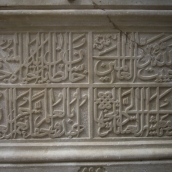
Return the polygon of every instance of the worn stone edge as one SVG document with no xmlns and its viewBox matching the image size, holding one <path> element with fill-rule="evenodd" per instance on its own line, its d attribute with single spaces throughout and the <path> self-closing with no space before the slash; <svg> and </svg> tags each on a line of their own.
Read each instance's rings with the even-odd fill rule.
<svg viewBox="0 0 172 172">
<path fill-rule="evenodd" d="M 92 166 L 92 167 L 96 166 L 95 167 L 99 166 L 102 167 L 102 166 L 106 168 L 107 167 L 118 167 L 120 166 L 125 168 L 127 166 L 128 168 L 128 165 L 133 166 L 137 166 L 139 167 L 140 165 L 151 166 L 155 166 L 168 165 L 172 166 L 172 160 L 159 160 L 155 161 L 133 161 L 117 162 L 113 162 L 109 161 L 105 162 L 70 162 L 60 163 L 62 162 L 56 163 L 57 162 L 47 163 L 13 163 L 14 164 L 6 163 L 0 164 L 0 168 L 14 168 L 12 169 L 20 168 L 24 169 L 24 168 L 28 169 L 29 168 L 35 168 L 33 169 L 48 167 L 52 168 L 53 167 L 59 168 L 60 167 L 66 167 L 64 168 L 72 167 L 77 168 L 84 167 L 88 166 L 88 167 Z"/>
<path fill-rule="evenodd" d="M 62 27 L 92 27 L 113 27 L 112 22 L 117 26 L 120 27 L 136 28 L 155 27 L 163 28 L 168 27 L 172 27 L 172 10 L 161 10 L 157 12 L 156 10 L 110 10 L 102 9 L 98 6 L 95 6 L 96 9 L 92 10 L 0 10 L 0 28 L 19 27 L 57 27 L 55 26 Z M 51 20 L 48 19 L 51 17 Z"/>
<path fill-rule="evenodd" d="M 132 142 L 90 142 L 67 142 L 69 143 L 63 142 L 52 142 L 46 143 L 42 142 L 30 143 L 0 143 L 0 163 L 31 163 L 48 162 L 46 163 L 53 162 L 85 162 L 83 161 L 89 162 L 93 161 L 94 162 L 98 161 L 102 162 L 111 161 L 131 161 L 162 160 L 167 160 L 172 159 L 172 141 L 157 141 L 155 142 L 151 141 L 150 143 L 145 141 L 140 141 L 132 143 Z"/>
<path fill-rule="evenodd" d="M 93 9 L 94 7 L 92 3 L 93 0 L 47 0 L 41 0 L 37 1 L 33 0 L 7 0 L 0 0 L 0 8 L 3 9 L 50 9 L 48 8 L 55 9 Z M 168 0 L 142 0 L 100 0 L 95 0 L 93 1 L 101 7 L 101 8 L 112 9 L 172 9 L 172 1 Z"/>
<path fill-rule="evenodd" d="M 96 9 L 86 10 L 75 10 L 71 9 L 67 10 L 63 9 L 59 10 L 34 10 L 30 9 L 26 10 L 0 10 L 0 13 L 1 17 L 6 16 L 14 15 L 15 16 L 19 16 L 17 15 L 24 16 L 31 16 L 46 15 L 51 16 L 55 15 L 62 16 L 66 16 L 70 17 L 70 15 L 76 16 L 80 15 L 81 16 L 100 16 L 104 15 L 103 9 L 100 7 L 98 10 L 96 6 Z M 168 17 L 172 15 L 172 10 L 159 10 L 161 11 L 153 10 L 136 10 L 132 9 L 124 10 L 113 10 L 109 9 L 105 11 L 110 15 L 115 16 L 149 16 L 164 16 Z"/>
</svg>

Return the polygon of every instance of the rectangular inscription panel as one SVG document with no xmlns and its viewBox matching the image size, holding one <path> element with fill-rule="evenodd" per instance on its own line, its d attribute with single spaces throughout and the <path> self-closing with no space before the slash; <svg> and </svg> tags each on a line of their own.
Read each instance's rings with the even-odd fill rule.
<svg viewBox="0 0 172 172">
<path fill-rule="evenodd" d="M 128 32 L 124 33 L 118 32 L 82 31 L 75 31 L 71 32 L 65 31 L 47 32 L 6 32 L 0 33 L 0 139 L 60 139 L 67 140 L 72 138 L 93 140 L 92 139 L 140 137 L 172 137 L 172 132 L 172 37 L 171 33 L 153 32 L 149 33 L 141 32 Z"/>
<path fill-rule="evenodd" d="M 30 32 L 25 33 L 18 33 L 6 34 L 0 35 L 0 40 L 1 54 L 2 58 L 1 61 L 2 70 L 0 71 L 1 75 L 0 79 L 2 83 L 11 83 L 32 84 L 55 83 L 88 83 L 88 39 L 87 33 L 51 32 Z"/>
<path fill-rule="evenodd" d="M 172 135 L 171 126 L 172 115 L 170 115 L 172 110 L 172 98 L 168 98 L 172 96 L 172 88 L 160 87 L 138 87 L 134 86 L 129 88 L 127 87 L 99 88 L 94 88 L 94 110 L 95 126 L 96 136 L 105 137 L 105 136 L 112 137 L 122 136 L 124 137 L 128 136 L 129 137 L 151 137 L 170 136 Z"/>
</svg>

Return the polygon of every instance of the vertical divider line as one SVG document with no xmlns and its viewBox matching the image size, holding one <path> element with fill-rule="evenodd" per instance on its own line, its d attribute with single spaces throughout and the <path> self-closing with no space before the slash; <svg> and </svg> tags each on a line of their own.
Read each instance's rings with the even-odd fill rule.
<svg viewBox="0 0 172 172">
<path fill-rule="evenodd" d="M 16 136 L 16 127 L 17 129 L 16 124 L 16 115 L 17 111 L 16 106 L 16 88 L 13 88 L 13 102 L 14 116 L 13 115 L 14 123 L 14 129 L 15 133 L 14 134 L 14 139 Z"/>
<path fill-rule="evenodd" d="M 157 114 L 156 118 L 157 122 L 157 124 L 160 118 L 159 117 L 159 113 L 160 115 L 159 111 L 160 107 L 159 109 L 160 105 L 160 87 L 157 87 L 157 99 L 156 106 L 157 104 L 156 111 L 157 109 Z M 156 129 L 157 135 L 158 137 L 159 134 L 159 129 L 158 128 Z"/>
<path fill-rule="evenodd" d="M 93 67 L 92 62 L 92 33 L 90 30 L 88 33 L 88 81 L 89 85 L 88 90 L 89 94 L 88 99 L 88 120 L 89 134 L 89 138 L 92 139 L 93 137 L 93 118 L 94 120 L 93 115 L 94 115 L 93 112 L 93 102 L 92 104 L 93 100 L 93 78 L 92 65 Z"/>
<path fill-rule="evenodd" d="M 21 82 L 22 76 L 22 71 L 21 67 L 23 62 L 22 59 L 23 58 L 22 51 L 22 33 L 19 33 L 19 41 L 18 45 L 19 43 L 18 49 L 19 47 L 18 57 L 19 55 L 19 63 L 20 67 L 19 72 L 19 79 Z"/>
<path fill-rule="evenodd" d="M 32 131 L 33 133 L 32 129 L 33 131 L 32 125 L 32 121 L 33 123 L 32 118 L 32 110 L 31 112 L 32 106 L 32 94 L 31 96 L 32 92 L 32 88 L 29 88 L 29 102 L 30 116 L 30 132 L 31 138 L 33 134 Z"/>
</svg>

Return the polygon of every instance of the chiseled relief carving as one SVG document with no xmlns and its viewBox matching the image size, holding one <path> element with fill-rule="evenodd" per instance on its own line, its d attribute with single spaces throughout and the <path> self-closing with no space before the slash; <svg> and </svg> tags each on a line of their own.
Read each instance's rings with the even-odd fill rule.
<svg viewBox="0 0 172 172">
<path fill-rule="evenodd" d="M 87 110 L 88 108 L 88 89 L 78 88 L 20 88 L 10 88 L 6 89 L 1 89 L 0 96 L 0 117 L 1 121 L 0 130 L 0 138 L 3 139 L 36 138 L 63 138 L 84 137 L 88 137 L 88 128 L 87 124 L 84 118 L 87 118 L 88 114 Z"/>
<path fill-rule="evenodd" d="M 172 35 L 163 33 L 152 34 L 144 33 L 146 34 L 138 33 L 127 33 L 127 35 L 118 33 L 108 34 L 103 33 L 101 34 L 93 34 L 93 48 L 94 70 L 94 81 L 97 83 L 122 83 L 120 82 L 131 83 L 146 82 L 157 83 L 168 82 L 172 81 Z"/>
<path fill-rule="evenodd" d="M 172 114 L 171 116 L 172 109 L 172 105 L 171 107 L 172 101 L 172 88 L 149 87 L 145 87 L 117 88 L 117 87 L 109 89 L 100 89 L 94 88 L 94 101 L 95 106 L 94 112 L 95 120 L 97 124 L 97 135 L 101 137 L 107 136 L 111 137 L 116 136 L 132 136 L 139 137 L 168 136 L 172 136 Z"/>
<path fill-rule="evenodd" d="M 72 32 L 55 32 L 4 32 L 0 34 L 0 139 L 53 139 L 58 138 L 63 139 L 78 138 L 76 139 L 128 137 L 172 137 L 172 37 L 171 33 L 125 32 L 127 33 L 113 32 L 78 32 L 80 31 Z"/>
<path fill-rule="evenodd" d="M 88 83 L 88 37 L 87 33 L 63 32 L 22 32 L 20 33 L 14 33 L 10 34 L 6 33 L 0 35 L 0 83 L 5 85 L 1 86 L 0 95 L 0 139 L 18 139 L 22 138 L 26 139 L 35 138 L 84 138 L 88 137 L 88 88 L 82 88 L 78 86 L 67 85 L 64 87 L 57 84 L 51 88 L 51 84 L 60 83 Z M 38 84 L 40 85 L 36 87 L 32 87 Z"/>
<path fill-rule="evenodd" d="M 171 85 L 172 77 L 172 35 L 164 33 L 128 33 L 124 34 L 116 33 L 95 33 L 93 36 L 93 49 L 94 71 L 94 83 L 104 83 L 104 86 L 99 87 L 94 87 L 94 116 L 96 132 L 95 133 L 95 137 L 127 137 L 149 137 L 172 136 L 172 89 Z M 166 83 L 162 87 L 161 83 Z"/>
<path fill-rule="evenodd" d="M 94 167 L 79 167 L 81 168 L 77 171 L 80 172 L 107 172 L 107 170 L 105 168 L 100 166 L 101 167 L 92 166 Z"/>
<path fill-rule="evenodd" d="M 0 81 L 3 83 L 16 83 L 29 84 L 36 83 L 34 84 L 51 83 L 58 83 L 62 82 L 73 83 L 77 82 L 81 83 L 83 82 L 87 82 L 88 78 L 87 76 L 88 74 L 87 63 L 88 45 L 87 34 L 85 33 L 77 34 L 79 33 L 57 33 L 55 32 L 41 33 L 17 33 L 9 35 L 4 35 L 0 36 L 1 65 L 0 74 Z"/>
</svg>

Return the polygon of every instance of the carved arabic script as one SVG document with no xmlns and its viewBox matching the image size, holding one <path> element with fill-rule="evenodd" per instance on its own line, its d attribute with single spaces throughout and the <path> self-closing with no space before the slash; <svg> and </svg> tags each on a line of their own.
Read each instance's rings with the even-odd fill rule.
<svg viewBox="0 0 172 172">
<path fill-rule="evenodd" d="M 13 34 L 10 38 L 6 36 L 2 36 L 0 39 L 0 82 L 5 83 L 21 83 L 26 84 L 33 83 L 37 84 L 48 83 L 53 83 L 68 82 L 72 83 L 77 82 L 87 82 L 87 76 L 88 72 L 87 65 L 88 67 L 87 56 L 87 34 L 83 33 L 80 34 L 48 32 L 50 33 L 17 33 Z"/>
<path fill-rule="evenodd" d="M 69 139 L 73 138 L 80 139 L 100 139 L 103 137 L 109 138 L 122 137 L 172 137 L 172 34 L 164 32 L 130 32 L 122 33 L 118 32 L 80 31 L 63 31 L 36 32 L 6 32 L 0 33 L 0 139 Z M 97 168 L 92 171 L 102 171 L 102 168 Z M 93 170 L 86 167 L 83 171 L 88 171 Z"/>
<path fill-rule="evenodd" d="M 81 113 L 83 109 L 88 108 L 88 93 L 87 89 L 73 88 L 65 88 L 59 89 L 55 88 L 35 89 L 31 88 L 27 89 L 22 89 L 10 88 L 1 90 L 0 95 L 0 101 L 1 105 L 0 110 L 0 139 L 31 138 L 58 138 L 65 137 L 72 138 L 81 136 L 86 137 L 88 132 L 83 130 L 87 127 L 83 125 L 83 117 L 87 117 L 88 114 L 83 113 L 81 118 Z"/>
</svg>

